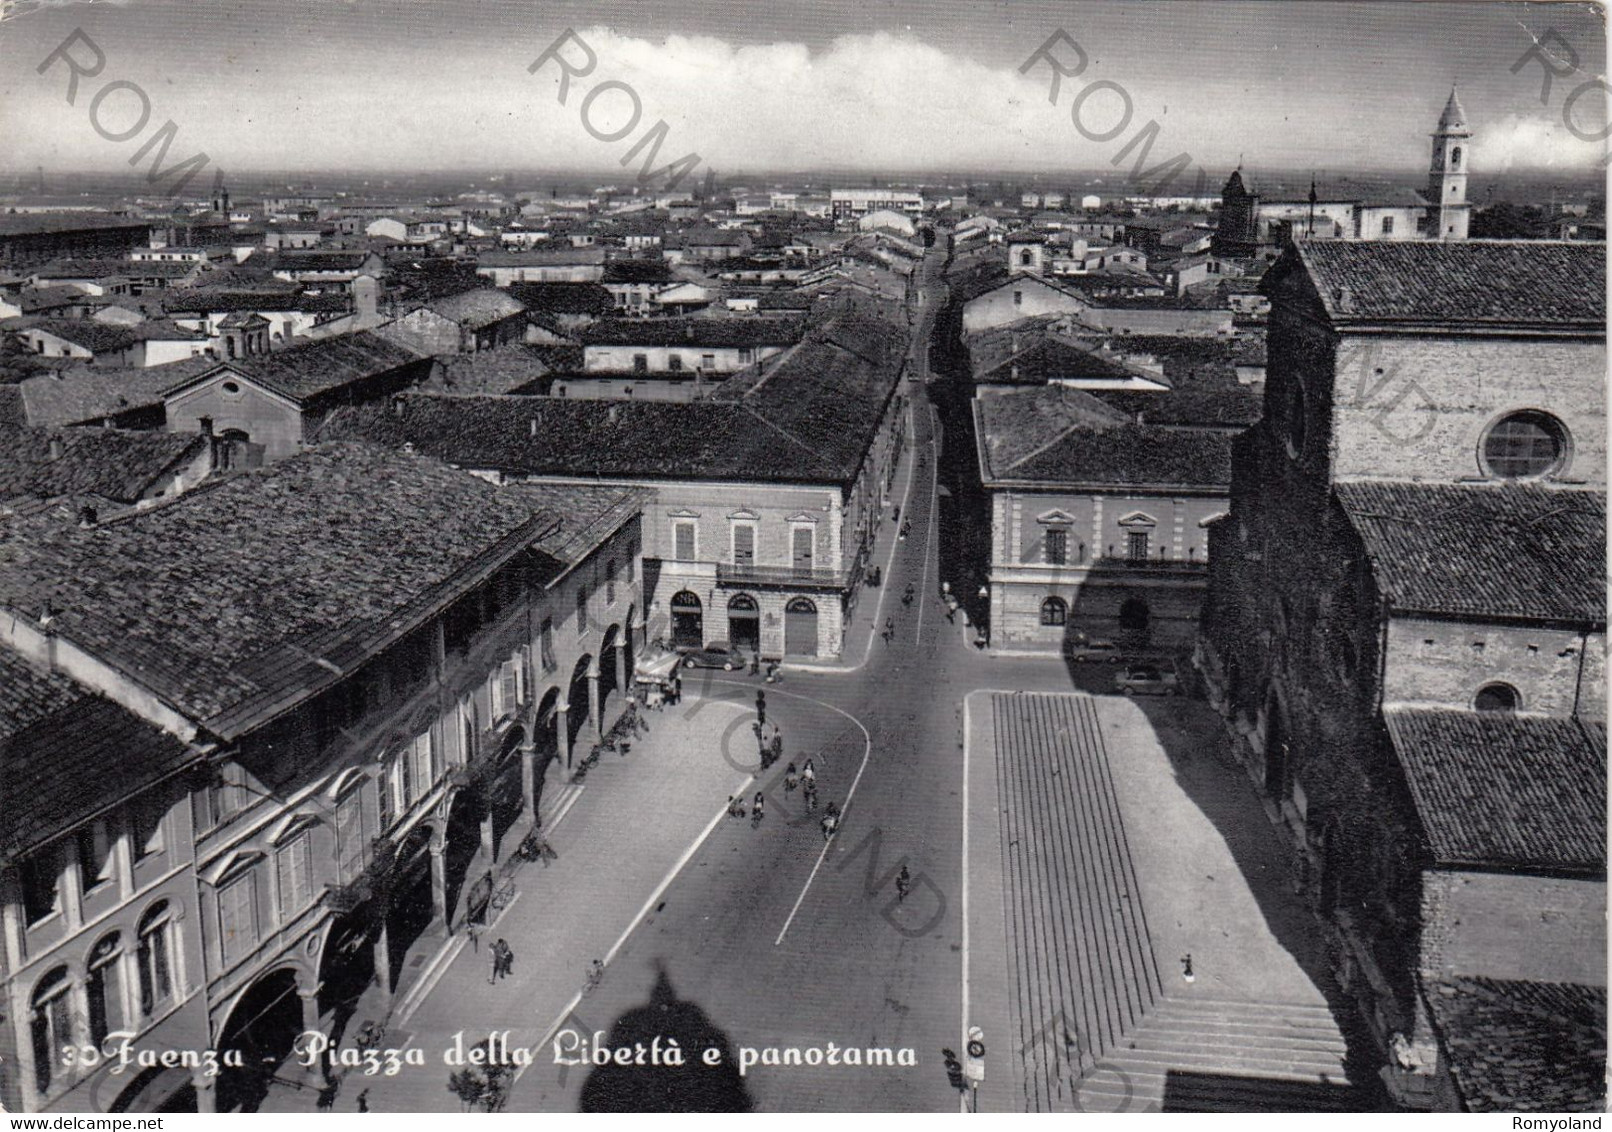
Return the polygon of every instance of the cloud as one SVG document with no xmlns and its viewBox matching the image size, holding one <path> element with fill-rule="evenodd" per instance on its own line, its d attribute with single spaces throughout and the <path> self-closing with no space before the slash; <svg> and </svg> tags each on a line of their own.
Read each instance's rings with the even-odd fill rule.
<svg viewBox="0 0 1612 1132">
<path fill-rule="evenodd" d="M 1535 169 L 1586 170 L 1607 159 L 1607 142 L 1596 137 L 1605 130 L 1605 106 L 1593 106 L 1594 99 L 1586 97 L 1575 104 L 1571 131 L 1561 115 L 1550 117 L 1509 115 L 1490 125 L 1477 128 L 1473 141 L 1473 167 L 1490 174 Z"/>
</svg>

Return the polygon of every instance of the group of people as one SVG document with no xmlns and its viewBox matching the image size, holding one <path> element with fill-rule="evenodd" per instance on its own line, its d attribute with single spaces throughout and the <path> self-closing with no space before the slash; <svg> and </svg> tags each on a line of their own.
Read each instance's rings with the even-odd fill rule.
<svg viewBox="0 0 1612 1132">
<path fill-rule="evenodd" d="M 493 983 L 511 974 L 514 957 L 512 949 L 503 938 L 498 938 L 490 950 L 491 968 L 488 982 Z"/>
<path fill-rule="evenodd" d="M 818 789 L 814 759 L 808 758 L 800 769 L 792 761 L 786 766 L 783 779 L 786 795 L 798 789 L 802 790 L 807 811 L 816 811 L 818 803 Z M 727 813 L 730 818 L 742 819 L 749 815 L 753 828 L 759 826 L 765 815 L 765 793 L 758 790 L 747 806 L 744 796 L 728 796 Z M 828 802 L 821 823 L 825 839 L 831 838 L 837 830 L 842 812 L 834 802 Z"/>
</svg>

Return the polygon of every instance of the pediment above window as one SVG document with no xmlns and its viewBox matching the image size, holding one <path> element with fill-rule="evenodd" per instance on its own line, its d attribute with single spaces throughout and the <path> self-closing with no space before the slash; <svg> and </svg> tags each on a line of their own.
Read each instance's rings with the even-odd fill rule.
<svg viewBox="0 0 1612 1132">
<path fill-rule="evenodd" d="M 788 517 L 787 522 L 792 523 L 805 523 L 814 524 L 819 521 L 817 516 L 806 513 L 799 513 Z"/>
<path fill-rule="evenodd" d="M 1149 529 L 1158 526 L 1157 521 L 1151 516 L 1139 511 L 1134 511 L 1122 517 L 1116 521 L 1121 528 L 1134 529 Z"/>
<path fill-rule="evenodd" d="M 1037 515 L 1036 520 L 1039 524 L 1063 526 L 1072 525 L 1077 522 L 1076 518 L 1067 512 L 1060 509 L 1053 509 Z"/>
<path fill-rule="evenodd" d="M 267 837 L 269 844 L 278 845 L 319 822 L 319 817 L 313 813 L 303 812 L 295 812 L 285 816 L 269 830 Z"/>
<path fill-rule="evenodd" d="M 241 849 L 230 853 L 208 868 L 200 873 L 201 879 L 210 885 L 216 887 L 267 857 L 264 852 L 254 849 Z"/>
<path fill-rule="evenodd" d="M 746 508 L 742 508 L 726 516 L 731 520 L 746 521 L 759 521 L 760 514 Z"/>
<path fill-rule="evenodd" d="M 1197 527 L 1204 528 L 1215 522 L 1228 517 L 1229 512 L 1221 511 L 1210 515 L 1198 521 Z"/>
<path fill-rule="evenodd" d="M 676 519 L 699 519 L 700 513 L 684 508 L 678 508 L 668 512 L 669 517 Z"/>
</svg>

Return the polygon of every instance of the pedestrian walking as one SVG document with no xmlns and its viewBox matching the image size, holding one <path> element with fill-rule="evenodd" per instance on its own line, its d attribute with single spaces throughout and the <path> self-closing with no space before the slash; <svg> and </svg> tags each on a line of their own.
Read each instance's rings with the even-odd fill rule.
<svg viewBox="0 0 1612 1132">
<path fill-rule="evenodd" d="M 758 719 L 758 725 L 764 725 L 766 721 L 766 701 L 764 691 L 758 689 L 755 700 Z"/>
<path fill-rule="evenodd" d="M 775 730 L 771 744 L 771 758 L 770 762 L 776 762 L 782 757 L 783 751 L 783 742 L 781 736 L 781 732 Z"/>
<path fill-rule="evenodd" d="M 753 828 L 758 827 L 764 816 L 764 794 L 759 790 L 754 797 L 751 814 L 751 820 Z"/>
<path fill-rule="evenodd" d="M 367 1113 L 371 1111 L 368 1103 L 369 1094 L 369 1090 L 365 1089 L 357 1096 L 357 1110 L 361 1113 Z"/>
<path fill-rule="evenodd" d="M 898 891 L 898 900 L 903 901 L 910 892 L 911 888 L 911 876 L 907 866 L 904 862 L 896 879 L 896 884 Z"/>
<path fill-rule="evenodd" d="M 784 780 L 786 793 L 794 791 L 798 785 L 798 774 L 795 762 L 791 762 L 786 766 Z"/>
<path fill-rule="evenodd" d="M 490 969 L 488 979 L 489 984 L 496 983 L 502 972 L 502 955 L 496 942 L 489 950 Z"/>
</svg>

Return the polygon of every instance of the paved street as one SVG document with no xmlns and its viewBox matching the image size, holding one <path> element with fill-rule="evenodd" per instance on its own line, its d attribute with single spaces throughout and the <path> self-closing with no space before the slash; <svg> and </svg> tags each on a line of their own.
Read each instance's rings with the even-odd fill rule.
<svg viewBox="0 0 1612 1132">
<path fill-rule="evenodd" d="M 507 1103 L 511 1111 L 672 1108 L 779 1111 L 955 1111 L 964 1100 L 944 1051 L 961 1051 L 965 1009 L 991 1038 L 982 1108 L 1077 1108 L 1075 1076 L 1097 1070 L 1080 1093 L 1094 1109 L 1129 1106 L 1135 1082 L 1160 1066 L 1132 1066 L 1118 1095 L 1099 1080 L 1147 1012 L 1178 988 L 1177 950 L 1194 949 L 1205 975 L 1199 999 L 1258 999 L 1237 977 L 1237 951 L 1252 939 L 1281 959 L 1282 1002 L 1315 1014 L 1333 1066 L 1340 1056 L 1326 1033 L 1324 1001 L 1309 978 L 1314 949 L 1296 917 L 1248 936 L 1247 923 L 1297 913 L 1279 900 L 1255 899 L 1237 870 L 1273 851 L 1257 805 L 1227 767 L 1169 770 L 1175 755 L 1218 733 L 1213 715 L 1193 704 L 1148 705 L 1073 695 L 1076 683 L 1056 661 L 996 658 L 977 648 L 963 613 L 948 621 L 941 591 L 936 479 L 937 416 L 916 384 L 911 442 L 895 483 L 910 536 L 884 523 L 874 560 L 884 566 L 884 585 L 866 590 L 841 665 L 790 669 L 776 686 L 740 672 L 687 680 L 684 704 L 652 716 L 652 732 L 627 758 L 601 763 L 551 836 L 561 858 L 546 870 L 529 865 L 519 878 L 520 896 L 475 950 L 464 939 L 434 959 L 388 1035 L 427 1051 L 428 1068 L 345 1082 L 334 1107 L 351 1111 L 361 1090 L 374 1111 L 457 1109 L 440 1056 L 461 1030 L 468 1045 L 507 1028 L 511 1047 L 538 1047 L 536 1063 L 520 1069 Z M 1025 966 L 1075 955 L 1077 945 L 1037 943 L 1048 916 L 1117 923 L 1087 888 L 1054 870 L 1042 872 L 1037 906 L 1014 887 L 1032 844 L 1062 836 L 1067 814 L 1096 804 L 1130 825 L 1135 853 L 1095 843 L 1063 862 L 1076 871 L 1089 856 L 1122 880 L 1130 904 L 1117 931 L 1132 949 L 1122 963 L 1039 976 Z M 1017 768 L 979 730 L 993 727 L 990 695 L 971 698 L 973 770 L 965 776 L 963 704 L 976 689 L 1043 692 L 1104 741 L 1102 778 L 1073 787 L 1022 829 L 1003 813 L 1036 794 L 1042 759 L 1096 757 L 1027 732 L 1016 739 Z M 1035 1010 L 1078 1011 L 1092 977 L 1112 1000 L 1132 996 L 1125 1022 L 1072 1021 L 1069 1038 L 1088 1053 L 1068 1066 L 1042 1048 L 1062 1039 Z M 556 1065 L 555 1048 L 577 1063 L 597 1032 L 610 1048 L 676 1041 L 684 1067 Z M 827 843 L 800 793 L 783 789 L 784 764 L 813 758 L 821 800 L 845 811 L 839 834 Z M 785 736 L 785 759 L 755 780 L 757 691 Z M 940 287 L 932 257 L 914 354 L 923 368 Z M 490 986 L 485 941 L 503 936 L 517 953 L 512 976 Z M 761 822 L 725 817 L 727 795 L 766 792 Z M 1211 854 L 1218 888 L 1204 890 L 1192 853 Z M 772 1048 L 803 1051 L 801 1065 L 758 1060 Z M 583 994 L 590 959 L 609 964 L 599 987 Z M 910 1049 L 915 1066 L 866 1064 Z M 830 1044 L 849 1053 L 864 1064 L 827 1064 Z M 1158 824 L 1176 831 L 1175 849 L 1145 833 Z M 900 900 L 894 878 L 905 863 L 914 887 Z M 283 1094 L 272 1107 L 308 1107 L 305 1094 Z M 700 1065 L 705 1049 L 722 1051 L 718 1068 Z M 741 1050 L 759 1051 L 740 1075 Z"/>
</svg>

